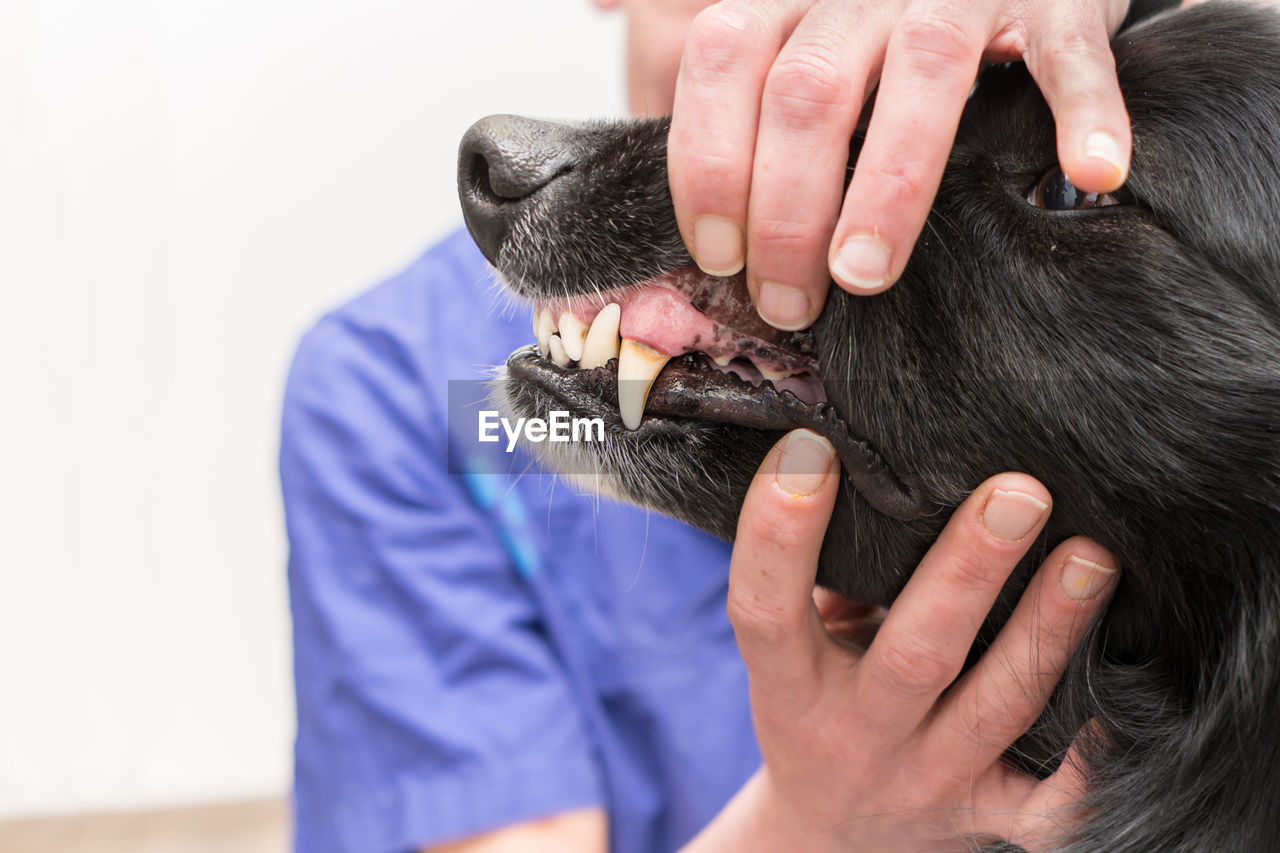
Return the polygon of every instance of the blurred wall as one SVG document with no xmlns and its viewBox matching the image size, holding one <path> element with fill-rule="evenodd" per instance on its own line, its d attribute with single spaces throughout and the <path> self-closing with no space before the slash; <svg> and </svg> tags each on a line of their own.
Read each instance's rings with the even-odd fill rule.
<svg viewBox="0 0 1280 853">
<path fill-rule="evenodd" d="M 577 0 L 1 0 L 0 5 L 0 814 L 142 806 L 277 794 L 288 786 L 292 724 L 284 547 L 275 471 L 277 409 L 293 343 L 321 312 L 396 269 L 460 222 L 453 186 L 456 142 L 471 120 L 498 110 L 572 118 L 623 112 L 622 20 Z"/>
</svg>

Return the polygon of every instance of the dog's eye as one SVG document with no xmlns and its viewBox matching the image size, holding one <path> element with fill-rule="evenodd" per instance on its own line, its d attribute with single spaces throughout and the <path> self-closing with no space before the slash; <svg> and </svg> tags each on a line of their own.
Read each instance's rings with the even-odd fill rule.
<svg viewBox="0 0 1280 853">
<path fill-rule="evenodd" d="M 1028 201 L 1038 207 L 1052 211 L 1084 210 L 1119 204 L 1118 200 L 1112 194 L 1085 193 L 1077 189 L 1059 167 L 1055 167 L 1045 174 L 1027 196 Z"/>
</svg>

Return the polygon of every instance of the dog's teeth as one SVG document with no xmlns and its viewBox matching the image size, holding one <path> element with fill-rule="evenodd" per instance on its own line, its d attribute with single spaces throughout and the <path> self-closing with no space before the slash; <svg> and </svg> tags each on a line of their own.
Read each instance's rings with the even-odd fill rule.
<svg viewBox="0 0 1280 853">
<path fill-rule="evenodd" d="M 723 355 L 721 356 L 712 357 L 715 364 L 722 368 L 727 367 L 733 359 L 734 355 Z"/>
<path fill-rule="evenodd" d="M 639 342 L 623 338 L 620 345 L 618 372 L 618 393 L 620 414 L 626 429 L 635 430 L 640 425 L 648 395 L 653 382 L 670 358 Z"/>
<path fill-rule="evenodd" d="M 619 330 L 621 311 L 619 304 L 611 303 L 598 313 L 586 335 L 585 340 L 579 360 L 581 368 L 593 368 L 602 366 L 611 359 L 619 356 Z"/>
<path fill-rule="evenodd" d="M 557 335 L 553 335 L 549 341 L 549 351 L 551 359 L 558 367 L 564 368 L 568 367 L 571 361 L 566 352 L 562 339 Z"/>
<path fill-rule="evenodd" d="M 538 344 L 538 349 L 540 356 L 546 358 L 550 351 L 550 340 L 555 330 L 555 322 L 548 308 L 544 308 L 535 316 L 534 329 Z"/>
<path fill-rule="evenodd" d="M 588 327 L 583 321 L 571 312 L 562 313 L 558 320 L 559 333 L 563 343 L 564 350 L 571 360 L 578 361 L 582 358 L 584 345 L 588 332 Z"/>
<path fill-rule="evenodd" d="M 791 371 L 777 371 L 764 366 L 756 365 L 764 379 L 776 385 L 778 381 L 786 378 L 793 374 Z"/>
</svg>

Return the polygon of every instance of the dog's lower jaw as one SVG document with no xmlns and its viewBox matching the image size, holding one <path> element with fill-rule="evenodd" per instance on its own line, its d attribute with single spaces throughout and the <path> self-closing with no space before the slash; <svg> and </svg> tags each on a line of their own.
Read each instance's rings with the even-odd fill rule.
<svg viewBox="0 0 1280 853">
<path fill-rule="evenodd" d="M 558 475 L 583 493 L 594 494 L 621 502 L 635 502 L 624 484 L 626 479 L 619 476 L 600 454 L 586 449 L 577 442 L 554 443 L 529 441 L 522 436 L 519 441 L 521 448 L 529 452 L 544 469 Z M 503 367 L 493 385 L 492 398 L 498 410 L 516 418 L 538 417 L 541 413 L 525 402 L 517 384 L 507 376 Z"/>
<path fill-rule="evenodd" d="M 521 437 L 521 446 L 554 473 L 582 489 L 659 512 L 695 526 L 728 541 L 733 539 L 737 521 L 736 512 L 727 508 L 740 506 L 751 478 L 741 467 L 715 464 L 712 460 L 727 447 L 734 446 L 738 457 L 756 455 L 752 470 L 759 465 L 774 438 L 760 431 L 749 431 L 743 442 L 726 436 L 726 428 L 713 425 L 702 429 L 682 429 L 678 435 L 666 435 L 659 431 L 635 433 L 617 430 L 607 432 L 605 442 L 530 442 Z M 492 399 L 507 418 L 544 418 L 559 405 L 552 397 L 527 383 L 502 374 L 494 381 Z M 667 461 L 660 468 L 652 463 L 655 457 Z"/>
<path fill-rule="evenodd" d="M 709 422 L 695 422 L 657 417 L 647 418 L 642 430 L 626 431 L 613 417 L 606 429 L 604 442 L 530 442 L 521 437 L 521 446 L 556 474 L 582 488 L 657 512 L 695 526 L 729 542 L 736 534 L 739 508 L 762 461 L 784 433 Z M 879 605 L 891 604 L 947 516 L 937 512 L 912 522 L 901 522 L 873 509 L 848 478 L 841 476 L 837 504 L 843 508 L 845 523 L 831 526 L 823 542 L 816 582 L 849 598 Z M 532 383 L 513 378 L 502 371 L 492 385 L 491 400 L 508 420 L 547 418 L 550 412 L 567 406 Z"/>
<path fill-rule="evenodd" d="M 775 440 L 792 429 L 805 428 L 827 437 L 841 460 L 842 474 L 875 510 L 898 521 L 913 521 L 935 511 L 918 481 L 900 475 L 869 440 L 856 434 L 844 417 L 825 400 L 825 387 L 817 386 L 820 397 L 809 403 L 789 389 L 780 390 L 767 380 L 757 384 L 714 367 L 704 353 L 691 353 L 678 358 L 664 358 L 661 371 L 644 385 L 640 423 L 632 423 L 621 409 L 625 391 L 634 398 L 638 379 L 625 379 L 622 359 L 591 368 L 576 368 L 547 359 L 531 346 L 514 351 L 507 361 L 507 381 L 514 389 L 524 384 L 539 403 L 531 407 L 538 417 L 547 415 L 541 399 L 554 399 L 573 414 L 596 415 L 609 422 L 612 443 L 624 447 L 638 446 L 644 437 L 661 434 L 684 438 L 715 430 L 771 435 Z M 690 470 L 700 469 L 697 458 Z"/>
</svg>

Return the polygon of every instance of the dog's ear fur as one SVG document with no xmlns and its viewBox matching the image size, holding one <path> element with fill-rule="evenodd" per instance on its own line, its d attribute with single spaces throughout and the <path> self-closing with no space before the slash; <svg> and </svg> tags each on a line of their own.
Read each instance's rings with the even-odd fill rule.
<svg viewBox="0 0 1280 853">
<path fill-rule="evenodd" d="M 1121 31 L 1160 12 L 1180 7 L 1180 0 L 1133 0 L 1130 5 L 1129 11 L 1121 27 Z"/>
<path fill-rule="evenodd" d="M 1187 639 L 1204 646 L 1205 659 L 1182 674 L 1176 690 L 1151 691 L 1154 667 L 1132 666 L 1127 678 L 1114 665 L 1105 685 L 1075 679 L 1062 685 L 1067 691 L 1102 690 L 1104 695 L 1062 697 L 1066 706 L 1092 706 L 1113 711 L 1112 719 L 1088 722 L 1077 744 L 1089 769 L 1090 787 L 1086 803 L 1094 812 L 1067 850 L 1073 853 L 1089 851 L 1273 851 L 1280 836 L 1280 810 L 1276 803 L 1276 769 L 1280 764 L 1280 589 L 1280 563 L 1273 535 L 1264 543 L 1236 542 L 1223 549 L 1235 563 L 1214 567 L 1214 571 L 1271 580 L 1259 590 L 1243 585 L 1221 612 L 1219 603 L 1206 601 L 1201 618 L 1190 618 L 1182 628 L 1194 633 Z M 1088 658 L 1105 655 L 1106 631 L 1093 630 L 1075 664 L 1089 666 Z M 1196 628 L 1211 611 L 1224 619 L 1217 632 L 1200 632 Z M 1167 702 L 1174 693 L 1186 696 L 1184 702 Z M 1105 729 L 1105 738 L 1090 736 Z"/>
<path fill-rule="evenodd" d="M 1257 59 L 1274 55 L 1280 37 L 1280 19 L 1273 10 L 1250 4 L 1215 3 L 1189 9 L 1175 17 L 1153 21 L 1116 39 L 1117 69 L 1124 83 L 1125 97 L 1134 121 L 1134 163 L 1127 186 L 1182 245 L 1198 250 L 1203 263 L 1227 277 L 1270 312 L 1280 307 L 1280 290 L 1274 286 L 1280 264 L 1274 205 L 1275 152 L 1280 140 L 1280 77 L 1273 63 Z"/>
</svg>

